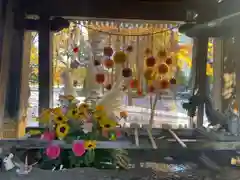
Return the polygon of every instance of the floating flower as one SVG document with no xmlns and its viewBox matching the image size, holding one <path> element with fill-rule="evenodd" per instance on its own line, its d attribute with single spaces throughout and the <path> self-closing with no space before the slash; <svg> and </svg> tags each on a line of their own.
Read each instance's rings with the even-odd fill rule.
<svg viewBox="0 0 240 180">
<path fill-rule="evenodd" d="M 158 70 L 159 74 L 166 74 L 167 73 L 169 69 L 167 64 L 163 63 L 158 66 Z"/>
<path fill-rule="evenodd" d="M 70 129 L 69 125 L 65 123 L 61 124 L 58 124 L 56 128 L 56 133 L 57 137 L 61 139 L 65 137 L 68 133 Z"/>
<path fill-rule="evenodd" d="M 59 146 L 57 145 L 51 145 L 47 147 L 46 151 L 46 155 L 51 159 L 55 159 L 59 157 L 60 155 L 61 150 Z"/>
<path fill-rule="evenodd" d="M 49 141 L 51 141 L 55 139 L 55 134 L 56 133 L 47 131 L 45 132 L 41 135 L 41 139 Z"/>
<path fill-rule="evenodd" d="M 126 78 L 133 76 L 132 75 L 132 69 L 127 67 L 128 68 L 124 68 L 122 71 L 122 76 Z"/>
<path fill-rule="evenodd" d="M 84 145 L 83 141 L 74 141 L 72 148 L 72 150 L 75 155 L 75 156 L 80 157 L 84 155 L 86 151 Z"/>
<path fill-rule="evenodd" d="M 170 81 L 164 79 L 160 81 L 160 89 L 165 89 L 169 88 L 170 83 L 168 82 Z"/>
<path fill-rule="evenodd" d="M 113 52 L 113 49 L 110 47 L 104 47 L 104 55 L 109 57 L 112 56 Z"/>
<path fill-rule="evenodd" d="M 96 141 L 90 140 L 86 140 L 88 141 L 84 141 L 84 145 L 85 149 L 95 149 L 96 147 Z"/>
<path fill-rule="evenodd" d="M 166 60 L 166 64 L 169 65 L 171 65 L 173 63 L 172 58 L 167 58 Z"/>
<path fill-rule="evenodd" d="M 105 75 L 103 73 L 100 73 L 96 74 L 96 81 L 97 83 L 102 84 L 105 80 Z"/>
<path fill-rule="evenodd" d="M 120 52 L 116 52 L 113 57 L 114 62 L 117 64 L 122 64 L 126 62 L 127 58 L 126 54 L 122 51 L 118 51 Z"/>
<path fill-rule="evenodd" d="M 104 66 L 109 69 L 113 67 L 114 65 L 114 61 L 110 59 L 105 59 L 104 62 Z"/>
<path fill-rule="evenodd" d="M 146 80 L 152 80 L 153 76 L 153 69 L 151 68 L 147 68 L 144 72 L 144 76 Z"/>
<path fill-rule="evenodd" d="M 149 67 L 153 67 L 156 63 L 156 59 L 155 58 L 151 56 L 152 57 L 147 58 L 146 61 L 146 66 Z"/>
</svg>

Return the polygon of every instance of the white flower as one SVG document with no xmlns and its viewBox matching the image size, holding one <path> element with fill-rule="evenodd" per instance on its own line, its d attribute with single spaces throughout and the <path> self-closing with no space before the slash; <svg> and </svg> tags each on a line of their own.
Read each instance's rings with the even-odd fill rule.
<svg viewBox="0 0 240 180">
<path fill-rule="evenodd" d="M 82 126 L 84 134 L 85 133 L 92 132 L 92 130 L 93 124 L 88 122 L 84 123 Z"/>
</svg>

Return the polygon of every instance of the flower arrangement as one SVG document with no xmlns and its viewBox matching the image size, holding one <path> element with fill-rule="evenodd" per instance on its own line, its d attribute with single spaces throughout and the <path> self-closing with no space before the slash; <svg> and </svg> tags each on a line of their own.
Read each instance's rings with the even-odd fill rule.
<svg viewBox="0 0 240 180">
<path fill-rule="evenodd" d="M 40 135 L 41 139 L 49 141 L 49 146 L 45 149 L 41 150 L 41 160 L 38 166 L 43 169 L 51 169 L 54 167 L 63 166 L 64 168 L 85 167 L 108 168 L 120 168 L 127 169 L 128 165 L 128 158 L 126 150 L 104 149 L 97 149 L 97 141 L 115 141 L 123 137 L 118 127 L 118 122 L 104 106 L 97 103 L 86 103 L 88 102 L 79 103 L 73 96 L 69 95 L 67 96 L 60 96 L 61 106 L 51 109 L 47 109 L 43 110 L 39 117 L 39 122 L 45 126 Z M 63 141 L 67 144 L 72 146 L 72 148 L 62 149 L 59 145 L 52 143 L 54 139 Z M 126 112 L 120 112 L 119 118 L 126 118 Z M 34 132 L 30 130 L 27 132 Z"/>
</svg>

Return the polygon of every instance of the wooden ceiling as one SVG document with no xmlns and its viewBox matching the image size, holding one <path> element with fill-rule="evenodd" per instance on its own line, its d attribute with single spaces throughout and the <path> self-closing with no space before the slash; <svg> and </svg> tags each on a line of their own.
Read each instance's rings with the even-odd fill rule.
<svg viewBox="0 0 240 180">
<path fill-rule="evenodd" d="M 104 18 L 132 19 L 155 20 L 180 21 L 184 21 L 186 18 L 186 10 L 196 10 L 199 14 L 202 19 L 210 20 L 216 18 L 217 14 L 216 5 L 216 0 L 41 0 L 37 1 L 29 0 L 21 0 L 23 8 L 27 14 L 38 14 L 36 15 L 44 14 L 52 16 L 59 16 L 76 18 L 79 17 Z"/>
</svg>

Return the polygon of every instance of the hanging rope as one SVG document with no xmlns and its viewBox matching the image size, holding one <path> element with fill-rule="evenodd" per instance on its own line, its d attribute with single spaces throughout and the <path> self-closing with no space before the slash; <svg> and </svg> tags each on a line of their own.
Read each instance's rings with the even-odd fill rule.
<svg viewBox="0 0 240 180">
<path fill-rule="evenodd" d="M 177 25 L 170 28 L 155 32 L 144 33 L 138 34 L 129 34 L 115 33 L 107 31 L 102 30 L 95 28 L 93 28 L 88 25 L 84 25 L 81 23 L 77 21 L 72 21 L 76 24 L 80 25 L 81 27 L 85 27 L 86 29 L 101 33 L 107 34 L 108 35 L 123 36 L 152 36 L 158 34 L 165 33 L 169 31 L 171 31 L 175 29 L 177 29 L 181 26 L 179 25 Z"/>
</svg>

